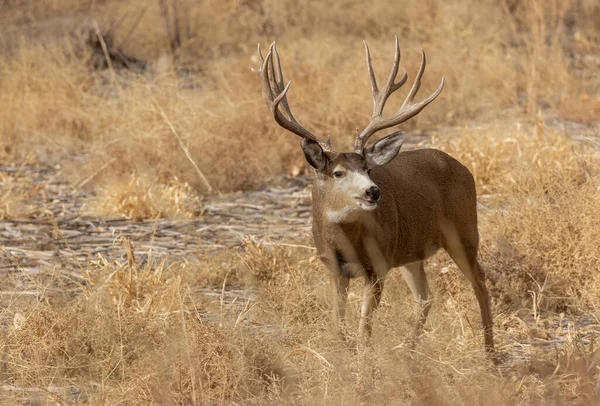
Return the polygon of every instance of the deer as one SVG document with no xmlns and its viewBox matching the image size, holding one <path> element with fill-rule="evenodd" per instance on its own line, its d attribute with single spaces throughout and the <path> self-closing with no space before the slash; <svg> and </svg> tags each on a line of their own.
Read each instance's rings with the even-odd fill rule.
<svg viewBox="0 0 600 406">
<path fill-rule="evenodd" d="M 383 117 L 384 106 L 389 97 L 407 82 L 407 72 L 396 82 L 401 56 L 397 35 L 391 72 L 381 89 L 375 77 L 368 45 L 364 42 L 373 102 L 372 119 L 361 132 L 356 132 L 353 152 L 337 152 L 332 149 L 330 138 L 318 138 L 302 126 L 293 115 L 286 97 L 292 82 L 284 83 L 279 55 L 274 41 L 264 58 L 258 44 L 259 69 L 251 69 L 262 78 L 262 93 L 276 124 L 301 137 L 301 148 L 315 175 L 312 190 L 312 232 L 317 255 L 329 272 L 333 301 L 333 320 L 337 329 L 343 324 L 350 279 L 364 277 L 364 287 L 358 332 L 359 340 L 371 339 L 373 312 L 380 304 L 387 273 L 398 267 L 413 296 L 417 317 L 414 333 L 415 340 L 422 334 L 431 305 L 431 295 L 423 262 L 443 248 L 472 285 L 479 305 L 483 327 L 484 349 L 489 354 L 494 354 L 493 322 L 484 272 L 477 258 L 479 246 L 476 189 L 473 175 L 463 164 L 443 151 L 425 148 L 400 152 L 405 136 L 400 130 L 367 145 L 368 141 L 375 133 L 398 125 L 414 117 L 439 96 L 444 86 L 444 77 L 438 89 L 423 101 L 414 102 L 426 65 L 426 54 L 421 50 L 421 64 L 412 86 L 399 110 L 390 117 Z"/>
</svg>

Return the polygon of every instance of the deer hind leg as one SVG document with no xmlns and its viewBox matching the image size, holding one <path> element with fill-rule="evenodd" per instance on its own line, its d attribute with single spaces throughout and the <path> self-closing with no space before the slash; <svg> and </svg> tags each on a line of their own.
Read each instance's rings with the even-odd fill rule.
<svg viewBox="0 0 600 406">
<path fill-rule="evenodd" d="M 494 353 L 493 330 L 493 321 L 489 296 L 485 283 L 485 276 L 482 268 L 477 260 L 478 242 L 478 235 L 476 230 L 469 233 L 464 233 L 461 237 L 454 226 L 446 226 L 444 232 L 444 247 L 450 256 L 472 285 L 479 304 L 484 332 L 484 336 L 485 348 L 488 353 Z"/>
<path fill-rule="evenodd" d="M 372 274 L 365 277 L 365 282 L 363 294 L 363 300 L 361 308 L 361 317 L 359 325 L 359 338 L 362 340 L 370 338 L 372 335 L 372 316 L 373 312 L 380 304 L 384 284 L 384 280 Z"/>
<path fill-rule="evenodd" d="M 431 307 L 431 293 L 429 289 L 427 278 L 424 268 L 423 261 L 406 265 L 400 269 L 404 279 L 412 292 L 416 307 L 416 315 L 417 319 L 411 345 L 413 347 L 415 346 L 420 335 L 422 334 L 427 317 Z"/>
</svg>

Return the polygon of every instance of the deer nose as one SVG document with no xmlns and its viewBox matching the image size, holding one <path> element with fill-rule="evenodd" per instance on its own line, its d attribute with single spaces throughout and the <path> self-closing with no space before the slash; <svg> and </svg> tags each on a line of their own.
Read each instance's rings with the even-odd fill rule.
<svg viewBox="0 0 600 406">
<path fill-rule="evenodd" d="M 379 188 L 375 186 L 368 188 L 365 193 L 366 197 L 373 201 L 378 201 L 380 197 L 381 193 Z"/>
</svg>

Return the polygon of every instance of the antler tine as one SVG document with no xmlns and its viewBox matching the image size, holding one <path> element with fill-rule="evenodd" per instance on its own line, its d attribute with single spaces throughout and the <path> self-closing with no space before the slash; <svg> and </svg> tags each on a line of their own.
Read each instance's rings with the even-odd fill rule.
<svg viewBox="0 0 600 406">
<path fill-rule="evenodd" d="M 423 76 L 426 65 L 426 57 L 425 53 L 423 49 L 421 49 L 422 55 L 422 59 L 420 67 L 412 87 L 407 96 L 401 108 L 408 104 L 412 102 L 417 93 L 420 88 L 422 75 Z"/>
<path fill-rule="evenodd" d="M 258 57 L 261 63 L 265 60 L 264 59 L 262 55 L 261 46 L 260 48 L 260 44 L 259 42 L 257 49 Z M 254 70 L 253 68 L 252 70 Z"/>
<path fill-rule="evenodd" d="M 267 69 L 266 76 L 268 80 L 267 81 L 271 90 L 271 98 L 276 99 L 278 95 L 282 93 L 284 87 L 279 85 L 275 71 L 273 59 L 274 51 L 274 43 L 272 43 L 269 49 L 269 52 L 267 56 Z M 270 106 L 271 110 L 276 109 L 277 105 L 273 104 L 274 102 Z M 283 81 L 281 80 L 282 85 Z"/>
<path fill-rule="evenodd" d="M 394 83 L 395 78 L 397 74 L 401 57 L 401 54 L 397 35 L 395 38 L 395 49 L 394 62 L 390 76 L 388 80 L 388 84 L 386 84 L 386 88 L 388 85 L 391 90 L 390 94 L 398 89 L 404 85 L 408 77 L 406 70 L 403 76 L 398 83 Z"/>
<path fill-rule="evenodd" d="M 385 119 L 382 116 L 384 106 L 389 96 L 403 85 L 404 85 L 408 77 L 406 72 L 399 82 L 393 83 L 397 74 L 400 58 L 400 51 L 397 38 L 393 65 L 387 82 L 384 88 L 380 90 L 377 89 L 375 80 L 371 64 L 369 52 L 367 46 L 367 63 L 372 85 L 374 109 L 371 121 L 363 131 L 355 138 L 355 151 L 361 154 L 369 138 L 376 132 L 399 124 L 408 120 L 418 114 L 440 94 L 444 85 L 443 77 L 440 85 L 434 93 L 424 100 L 418 103 L 413 104 L 414 98 L 419 90 L 426 65 L 426 58 L 425 53 L 422 49 L 422 62 L 414 82 L 404 102 L 396 114 L 389 118 Z"/>
<path fill-rule="evenodd" d="M 397 36 L 395 36 L 395 46 L 394 59 L 391 71 L 385 86 L 384 89 L 389 89 L 394 85 L 394 81 L 396 77 L 398 71 L 400 59 L 400 51 L 399 44 Z M 392 92 L 401 86 L 401 85 L 396 88 L 396 89 L 392 90 Z"/>
<path fill-rule="evenodd" d="M 263 66 L 264 60 L 261 49 L 260 44 L 259 42 L 257 49 L 257 57 L 261 66 L 257 69 L 255 69 L 251 67 L 251 71 L 259 75 L 260 77 Z"/>
<path fill-rule="evenodd" d="M 369 48 L 367 42 L 363 40 L 364 46 L 365 44 L 366 58 L 368 71 L 371 84 L 373 98 L 374 96 L 375 98 L 378 92 L 378 87 L 371 61 L 371 58 Z"/>
<path fill-rule="evenodd" d="M 400 50 L 397 35 L 395 38 L 395 46 L 394 59 L 390 73 L 384 87 L 380 90 L 378 87 L 371 60 L 370 52 L 366 41 L 363 41 L 365 45 L 366 53 L 367 66 L 371 84 L 373 101 L 374 106 L 373 109 L 373 117 L 380 116 L 387 100 L 389 96 L 403 85 L 407 79 L 407 75 L 406 71 L 399 83 L 394 83 L 398 71 L 400 59 Z"/>
<path fill-rule="evenodd" d="M 279 55 L 276 48 L 275 41 L 273 44 L 273 56 L 274 54 L 273 64 L 276 76 L 277 82 L 277 86 L 278 84 L 280 91 L 283 87 L 283 75 L 281 67 Z M 292 113 L 286 98 L 284 98 L 281 103 L 286 113 L 290 119 L 296 121 Z"/>
<path fill-rule="evenodd" d="M 259 44 L 258 49 L 258 58 L 261 63 L 261 68 L 251 70 L 258 74 L 263 81 L 263 96 L 276 121 L 280 126 L 293 133 L 301 137 L 315 141 L 326 151 L 331 151 L 330 139 L 322 140 L 316 137 L 303 127 L 299 123 L 294 117 L 288 103 L 287 96 L 291 83 L 289 81 L 284 88 L 284 81 L 279 57 L 276 48 L 274 41 L 269 48 L 268 54 L 263 58 Z M 280 104 L 283 108 L 285 114 L 282 113 L 279 108 Z"/>
</svg>

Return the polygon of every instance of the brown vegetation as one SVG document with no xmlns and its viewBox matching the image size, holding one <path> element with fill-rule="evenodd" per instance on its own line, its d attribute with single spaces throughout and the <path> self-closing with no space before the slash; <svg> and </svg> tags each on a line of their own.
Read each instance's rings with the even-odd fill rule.
<svg viewBox="0 0 600 406">
<path fill-rule="evenodd" d="M 43 187 L 30 187 L 21 165 L 60 166 L 61 181 L 82 192 L 86 216 L 117 215 L 132 219 L 163 217 L 193 218 L 202 215 L 202 195 L 258 188 L 303 162 L 297 137 L 283 133 L 272 122 L 260 95 L 260 81 L 248 68 L 257 66 L 254 46 L 277 39 L 287 78 L 292 80 L 291 102 L 299 121 L 319 135 L 332 135 L 333 148 L 350 148 L 356 129 L 366 125 L 372 108 L 361 40 L 368 39 L 377 73 L 388 69 L 394 34 L 398 34 L 408 75 L 415 75 L 421 47 L 427 51 L 428 70 L 421 94 L 431 93 L 444 75 L 447 86 L 437 101 L 405 128 L 415 134 L 434 135 L 422 142 L 451 153 L 473 171 L 477 182 L 480 206 L 481 261 L 488 274 L 499 349 L 506 361 L 496 368 L 486 362 L 480 341 L 478 309 L 469 285 L 445 255 L 435 256 L 427 265 L 435 300 L 426 334 L 414 352 L 403 345 L 413 321 L 411 297 L 399 274 L 392 272 L 375 323 L 373 352 L 358 353 L 330 332 L 327 276 L 306 241 L 293 247 L 248 242 L 242 248 L 195 254 L 193 260 L 143 260 L 126 238 L 114 242 L 123 245 L 121 258 L 91 257 L 70 274 L 60 271 L 60 256 L 33 270 L 14 260 L 9 249 L 0 246 L 0 259 L 9 263 L 1 290 L 0 398 L 3 403 L 67 403 L 75 399 L 92 404 L 282 404 L 591 404 L 598 375 L 600 219 L 599 95 L 600 7 L 594 0 L 542 0 L 385 2 L 299 2 L 268 0 L 225 1 L 8 1 L 0 2 L 0 162 L 14 168 L 0 174 L 0 219 L 56 219 L 40 202 L 45 198 Z M 90 32 L 110 38 L 109 47 L 146 63 L 142 69 L 93 62 L 104 53 L 101 40 L 90 47 Z M 349 332 L 357 326 L 360 286 L 353 286 L 349 299 Z M 199 291 L 212 287 L 212 297 Z"/>
</svg>

